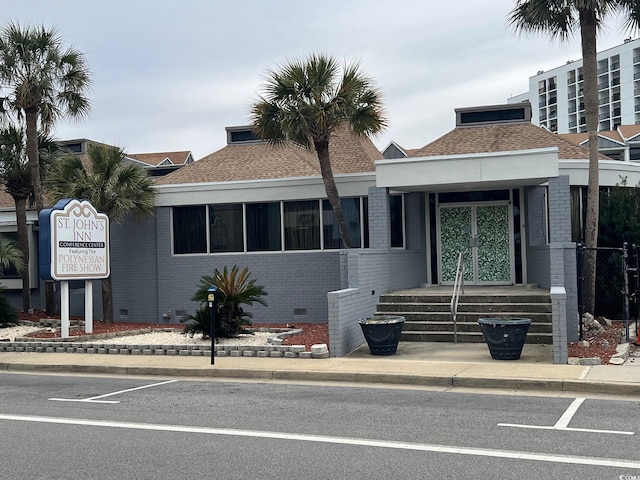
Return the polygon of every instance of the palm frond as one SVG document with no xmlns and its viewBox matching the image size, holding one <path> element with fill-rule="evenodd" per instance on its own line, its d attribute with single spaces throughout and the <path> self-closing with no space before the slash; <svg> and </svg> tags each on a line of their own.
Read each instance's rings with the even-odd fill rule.
<svg viewBox="0 0 640 480">
<path fill-rule="evenodd" d="M 129 214 L 138 219 L 153 215 L 156 192 L 151 178 L 143 169 L 125 162 L 124 152 L 120 148 L 94 145 L 88 147 L 88 163 L 86 167 L 79 156 L 71 155 L 57 162 L 47 177 L 45 182 L 54 201 L 64 198 L 75 198 L 86 199 L 98 210 L 107 214 L 112 222 L 120 222 Z"/>
<path fill-rule="evenodd" d="M 287 139 L 311 149 L 315 140 L 327 138 L 342 124 L 349 124 L 355 133 L 374 134 L 386 127 L 386 118 L 382 104 L 381 96 L 369 78 L 362 74 L 358 63 L 346 64 L 341 68 L 338 61 L 333 57 L 321 54 L 312 54 L 306 59 L 296 59 L 267 72 L 263 92 L 258 101 L 251 107 L 251 119 L 257 135 L 272 143 L 281 143 Z"/>
<path fill-rule="evenodd" d="M 0 273 L 1 273 L 12 265 L 20 272 L 24 269 L 24 264 L 22 252 L 15 242 L 0 234 Z"/>
</svg>

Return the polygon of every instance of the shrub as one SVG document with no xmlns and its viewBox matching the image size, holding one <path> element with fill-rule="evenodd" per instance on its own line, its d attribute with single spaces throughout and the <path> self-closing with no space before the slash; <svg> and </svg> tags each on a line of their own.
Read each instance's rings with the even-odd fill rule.
<svg viewBox="0 0 640 480">
<path fill-rule="evenodd" d="M 2 288 L 0 288 L 0 327 L 7 327 L 13 325 L 17 323 L 18 319 L 16 312 L 10 304 Z"/>
<path fill-rule="evenodd" d="M 245 312 L 241 305 L 252 305 L 256 302 L 266 306 L 266 302 L 262 297 L 268 295 L 263 286 L 256 285 L 256 279 L 250 279 L 251 274 L 246 266 L 240 271 L 236 264 L 230 271 L 225 266 L 222 272 L 215 270 L 213 276 L 201 276 L 199 287 L 191 300 L 199 302 L 200 308 L 195 315 L 189 315 L 183 321 L 185 325 L 184 329 L 185 333 L 201 333 L 208 338 L 210 334 L 210 326 L 211 312 L 207 302 L 208 290 L 211 285 L 215 286 L 218 290 L 217 312 L 215 330 L 216 337 L 227 338 L 235 337 L 243 331 L 243 326 L 251 325 L 252 312 Z"/>
</svg>

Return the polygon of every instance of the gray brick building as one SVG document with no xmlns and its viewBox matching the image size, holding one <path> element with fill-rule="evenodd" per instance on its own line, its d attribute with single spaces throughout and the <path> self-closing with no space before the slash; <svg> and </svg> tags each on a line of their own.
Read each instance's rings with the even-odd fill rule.
<svg viewBox="0 0 640 480">
<path fill-rule="evenodd" d="M 400 289 L 452 284 L 459 252 L 465 253 L 465 284 L 490 287 L 494 285 L 536 285 L 552 293 L 555 362 L 566 363 L 566 341 L 576 339 L 578 321 L 575 252 L 571 227 L 571 189 L 587 185 L 588 150 L 533 124 L 528 103 L 457 109 L 457 128 L 421 148 L 409 151 L 393 143 L 382 155 L 368 138 L 356 137 L 346 131 L 336 132 L 331 142 L 332 165 L 352 239 L 352 249 L 343 249 L 314 154 L 294 144 L 273 147 L 257 139 L 248 127 L 228 127 L 226 147 L 157 179 L 156 216 L 141 223 L 127 221 L 110 229 L 115 320 L 175 323 L 198 307 L 191 299 L 203 275 L 234 265 L 247 268 L 268 293 L 268 306 L 252 306 L 253 323 L 329 322 L 331 355 L 343 356 L 364 341 L 356 320 L 372 315 L 381 294 Z M 602 158 L 601 168 L 628 177 L 629 185 L 640 181 L 640 164 Z M 603 184 L 614 182 L 613 175 L 603 175 Z M 35 289 L 37 300 L 43 289 Z M 3 228 L 12 228 L 8 219 Z"/>
</svg>

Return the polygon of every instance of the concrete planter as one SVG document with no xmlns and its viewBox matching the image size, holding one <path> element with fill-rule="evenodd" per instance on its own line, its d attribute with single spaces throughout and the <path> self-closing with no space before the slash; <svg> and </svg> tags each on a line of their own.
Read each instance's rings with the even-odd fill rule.
<svg viewBox="0 0 640 480">
<path fill-rule="evenodd" d="M 392 355 L 396 353 L 398 344 L 405 319 L 403 316 L 377 316 L 366 319 L 358 320 L 372 355 Z"/>
<path fill-rule="evenodd" d="M 497 318 L 480 318 L 478 321 L 492 358 L 498 360 L 516 360 L 520 358 L 528 330 L 531 323 L 531 319 L 521 318 L 509 318 L 505 319 Z"/>
</svg>

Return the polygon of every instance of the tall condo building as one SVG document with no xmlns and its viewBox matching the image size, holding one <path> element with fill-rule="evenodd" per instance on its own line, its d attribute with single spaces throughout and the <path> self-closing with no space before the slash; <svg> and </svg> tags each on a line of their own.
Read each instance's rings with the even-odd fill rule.
<svg viewBox="0 0 640 480">
<path fill-rule="evenodd" d="M 528 100 L 532 106 L 532 122 L 557 133 L 578 133 L 587 131 L 584 108 L 582 58 L 547 71 L 540 71 L 529 79 L 529 91 L 508 99 L 508 103 L 515 103 Z M 640 39 L 628 39 L 622 44 L 598 53 L 598 62 L 599 130 L 614 130 L 620 125 L 640 124 Z"/>
</svg>

